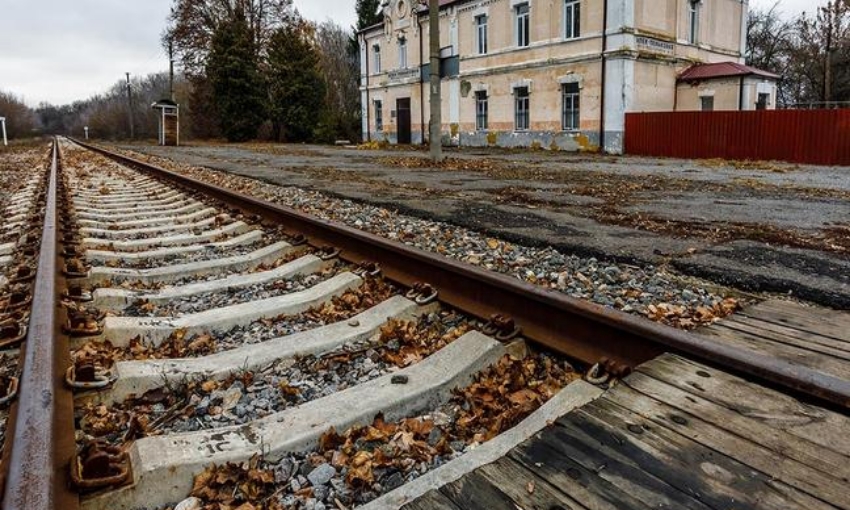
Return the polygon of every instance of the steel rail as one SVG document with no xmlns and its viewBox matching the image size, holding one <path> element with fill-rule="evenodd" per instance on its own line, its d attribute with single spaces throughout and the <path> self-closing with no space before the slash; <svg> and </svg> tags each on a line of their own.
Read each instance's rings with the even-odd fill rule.
<svg viewBox="0 0 850 510">
<path fill-rule="evenodd" d="M 711 338 L 680 330 L 615 310 L 573 298 L 562 293 L 525 283 L 511 277 L 417 249 L 359 230 L 317 218 L 289 208 L 195 179 L 95 146 L 74 140 L 78 144 L 123 164 L 168 181 L 186 190 L 199 192 L 283 227 L 287 233 L 305 235 L 313 246 L 331 246 L 342 249 L 342 259 L 352 263 L 368 261 L 379 263 L 386 278 L 407 287 L 425 279 L 439 291 L 439 299 L 447 305 L 485 320 L 495 313 L 509 314 L 521 328 L 523 337 L 555 351 L 590 364 L 606 359 L 620 365 L 634 367 L 665 352 L 673 352 L 819 400 L 850 409 L 850 382 L 783 360 L 719 343 Z"/>
<path fill-rule="evenodd" d="M 23 364 L 15 415 L 10 421 L 8 430 L 12 440 L 2 508 L 6 510 L 72 510 L 79 507 L 78 496 L 69 489 L 69 462 L 73 456 L 74 448 L 73 396 L 62 384 L 64 369 L 68 366 L 70 353 L 67 338 L 60 334 L 60 311 L 57 300 L 59 285 L 57 266 L 58 246 L 57 188 L 58 172 L 58 141 L 54 140 L 42 235 L 28 332 L 21 356 Z"/>
</svg>

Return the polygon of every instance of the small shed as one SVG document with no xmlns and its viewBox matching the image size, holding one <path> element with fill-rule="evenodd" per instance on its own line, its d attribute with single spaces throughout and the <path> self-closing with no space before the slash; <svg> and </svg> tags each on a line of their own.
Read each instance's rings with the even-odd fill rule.
<svg viewBox="0 0 850 510">
<path fill-rule="evenodd" d="M 152 104 L 152 109 L 159 111 L 159 131 L 158 144 L 164 146 L 178 146 L 180 137 L 179 116 L 179 105 L 171 99 L 162 99 Z"/>
<path fill-rule="evenodd" d="M 779 75 L 735 62 L 721 62 L 709 64 L 695 64 L 679 75 L 677 80 L 676 111 L 705 111 L 717 110 L 732 111 L 776 109 L 777 82 L 781 79 Z"/>
</svg>

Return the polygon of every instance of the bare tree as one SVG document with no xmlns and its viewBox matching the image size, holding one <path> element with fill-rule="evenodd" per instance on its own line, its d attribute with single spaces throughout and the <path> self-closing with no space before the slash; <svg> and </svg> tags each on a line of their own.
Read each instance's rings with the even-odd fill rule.
<svg viewBox="0 0 850 510">
<path fill-rule="evenodd" d="M 351 53 L 349 45 L 353 34 L 336 23 L 329 20 L 316 27 L 316 43 L 320 56 L 319 68 L 326 84 L 325 111 L 322 126 L 323 136 L 327 141 L 339 137 L 354 141 L 360 138 L 360 111 L 359 66 L 356 54 Z"/>
<path fill-rule="evenodd" d="M 751 9 L 748 14 L 747 25 L 747 41 L 746 60 L 748 65 L 776 73 L 781 73 L 788 55 L 788 51 L 792 42 L 794 24 L 790 21 L 784 20 L 779 9 L 780 2 L 778 0 L 770 9 Z"/>
<path fill-rule="evenodd" d="M 850 89 L 845 82 L 850 71 L 846 57 L 850 47 L 850 0 L 830 0 L 811 17 L 804 13 L 798 20 L 796 26 L 796 35 L 789 61 L 789 68 L 798 90 L 798 102 L 818 102 L 845 101 L 850 100 Z"/>
<path fill-rule="evenodd" d="M 7 135 L 9 139 L 31 136 L 36 128 L 36 119 L 33 111 L 25 104 L 23 100 L 10 93 L 5 93 L 0 90 L 0 117 L 5 117 L 6 121 Z M 0 140 L 0 145 L 2 145 L 2 140 Z"/>
<path fill-rule="evenodd" d="M 297 12 L 293 6 L 293 0 L 175 0 L 169 20 L 171 25 L 163 37 L 164 43 L 173 42 L 175 50 L 180 58 L 184 71 L 190 77 L 201 76 L 210 50 L 213 34 L 222 22 L 233 19 L 239 9 L 244 13 L 254 38 L 254 46 L 259 56 L 263 55 L 270 37 L 273 32 L 297 16 Z"/>
</svg>

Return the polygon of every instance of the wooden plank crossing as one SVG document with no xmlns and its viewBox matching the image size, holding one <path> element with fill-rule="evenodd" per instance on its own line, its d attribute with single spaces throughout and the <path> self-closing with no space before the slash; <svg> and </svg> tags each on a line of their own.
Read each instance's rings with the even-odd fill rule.
<svg viewBox="0 0 850 510">
<path fill-rule="evenodd" d="M 850 509 L 850 417 L 807 404 L 722 371 L 668 353 L 645 364 L 598 399 L 570 413 L 515 448 L 504 457 L 407 504 L 404 508 L 507 510 L 528 509 L 611 510 L 634 509 L 768 509 L 785 510 Z M 783 327 L 796 327 L 779 321 Z"/>
<path fill-rule="evenodd" d="M 698 332 L 726 344 L 788 361 L 831 376 L 850 381 L 850 314 L 783 301 L 772 300 L 760 303 Z"/>
</svg>

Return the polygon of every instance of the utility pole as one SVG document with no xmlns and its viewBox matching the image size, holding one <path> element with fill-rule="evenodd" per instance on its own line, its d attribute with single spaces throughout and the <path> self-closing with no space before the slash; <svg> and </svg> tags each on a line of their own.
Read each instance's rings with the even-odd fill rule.
<svg viewBox="0 0 850 510">
<path fill-rule="evenodd" d="M 430 64 L 430 154 L 433 162 L 441 162 L 443 158 L 442 151 L 441 88 L 440 63 L 439 5 L 439 0 L 430 0 L 429 7 Z"/>
<path fill-rule="evenodd" d="M 128 71 L 126 74 L 126 82 L 128 105 L 129 118 L 130 138 L 131 140 L 135 138 L 134 129 L 134 121 L 132 100 L 130 78 L 130 74 Z"/>
<path fill-rule="evenodd" d="M 168 39 L 169 65 L 169 98 L 173 101 L 175 100 L 174 91 L 174 67 L 173 46 L 173 42 L 170 36 Z"/>
</svg>

